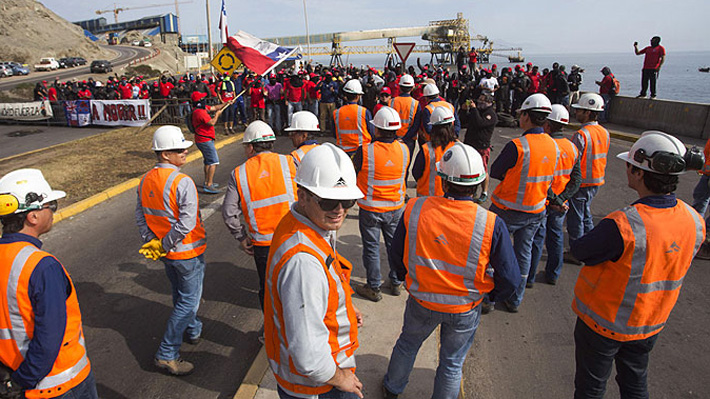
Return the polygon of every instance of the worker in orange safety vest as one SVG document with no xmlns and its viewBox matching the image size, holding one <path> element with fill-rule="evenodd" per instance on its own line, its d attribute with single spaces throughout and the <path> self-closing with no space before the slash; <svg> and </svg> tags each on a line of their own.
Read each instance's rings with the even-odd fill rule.
<svg viewBox="0 0 710 399">
<path fill-rule="evenodd" d="M 401 126 L 397 131 L 397 138 L 402 140 L 408 147 L 410 155 L 414 153 L 415 145 L 421 122 L 423 107 L 421 103 L 412 97 L 411 93 L 415 86 L 414 78 L 410 74 L 405 74 L 400 77 L 399 82 L 400 94 L 390 100 L 389 106 L 397 111 L 400 117 L 401 122 Z M 408 164 L 407 170 L 410 169 Z"/>
<path fill-rule="evenodd" d="M 355 374 L 355 352 L 359 346 L 358 328 L 362 323 L 362 315 L 352 303 L 350 283 L 351 264 L 336 251 L 337 232 L 345 220 L 348 211 L 363 194 L 357 187 L 355 172 L 350 158 L 340 149 L 328 142 L 316 147 L 307 153 L 298 169 L 295 180 L 298 185 L 298 200 L 281 220 L 274 233 L 268 260 L 264 314 L 265 349 L 271 369 L 275 376 L 280 397 L 333 397 L 342 398 L 363 397 L 362 384 Z"/>
<path fill-rule="evenodd" d="M 440 161 L 445 151 L 449 149 L 458 141 L 454 128 L 455 117 L 452 111 L 447 107 L 438 107 L 433 113 L 429 121 L 432 126 L 430 141 L 423 144 L 415 159 L 412 169 L 412 175 L 417 183 L 417 196 L 442 196 L 444 193 L 441 179 L 436 172 L 436 163 Z"/>
<path fill-rule="evenodd" d="M 336 145 L 345 151 L 349 156 L 353 156 L 358 147 L 368 144 L 371 140 L 371 132 L 374 130 L 371 124 L 372 116 L 368 109 L 358 104 L 359 99 L 364 93 L 360 81 L 356 79 L 350 79 L 343 87 L 344 96 L 347 103 L 334 111 L 333 116 L 335 128 Z"/>
<path fill-rule="evenodd" d="M 300 111 L 293 114 L 290 126 L 284 129 L 288 134 L 295 149 L 290 154 L 297 168 L 306 153 L 318 145 L 317 141 L 309 138 L 310 133 L 320 132 L 318 117 L 309 111 Z"/>
<path fill-rule="evenodd" d="M 166 125 L 159 128 L 154 133 L 152 150 L 157 154 L 158 164 L 143 177 L 138 187 L 135 215 L 140 234 L 145 243 L 139 252 L 149 259 L 162 261 L 175 294 L 174 307 L 154 360 L 155 365 L 173 375 L 187 375 L 193 371 L 194 365 L 178 357 L 184 333 L 189 343 L 196 344 L 201 339 L 202 323 L 197 316 L 201 298 L 204 277 L 206 241 L 205 231 L 200 212 L 198 194 L 194 181 L 179 170 L 186 162 L 187 149 L 194 143 L 185 139 L 179 127 Z"/>
<path fill-rule="evenodd" d="M 702 218 L 691 206 L 676 198 L 675 191 L 681 174 L 688 170 L 700 170 L 704 162 L 702 153 L 696 148 L 688 150 L 678 138 L 658 131 L 646 131 L 632 146 L 630 150 L 616 156 L 626 162 L 627 185 L 638 194 L 639 199 L 629 206 L 608 215 L 588 233 L 570 243 L 572 254 L 587 265 L 581 269 L 575 287 L 572 308 L 578 317 L 574 333 L 576 356 L 575 398 L 599 398 L 604 395 L 607 380 L 615 361 L 621 397 L 648 398 L 647 375 L 649 355 L 677 301 L 684 278 L 698 249 L 705 238 L 705 224 Z"/>
<path fill-rule="evenodd" d="M 58 199 L 67 196 L 63 191 L 52 190 L 38 169 L 20 169 L 9 173 L 0 179 L 0 220 L 2 224 L 2 236 L 0 240 L 0 365 L 1 397 L 6 398 L 53 398 L 66 395 L 90 399 L 99 398 L 87 353 L 76 289 L 67 271 L 55 257 L 41 249 L 42 245 L 39 237 L 51 230 Z"/>
<path fill-rule="evenodd" d="M 430 140 L 431 131 L 433 125 L 430 123 L 434 110 L 439 107 L 445 107 L 449 109 L 454 116 L 454 122 L 453 124 L 454 132 L 457 138 L 461 127 L 461 123 L 458 115 L 453 105 L 440 96 L 439 88 L 433 83 L 428 83 L 424 86 L 423 93 L 426 103 L 422 111 L 422 115 L 419 136 L 419 141 L 420 145 Z"/>
<path fill-rule="evenodd" d="M 292 157 L 272 152 L 274 142 L 276 138 L 274 132 L 267 123 L 257 120 L 248 125 L 243 138 L 243 144 L 247 161 L 235 168 L 230 177 L 222 208 L 223 219 L 231 234 L 238 240 L 243 251 L 254 258 L 259 280 L 259 298 L 262 309 L 264 305 L 264 285 L 268 254 L 274 231 L 283 216 L 288 213 L 290 207 L 296 200 L 296 186 L 293 180 L 296 170 Z M 239 220 L 243 214 L 244 224 Z"/>
</svg>

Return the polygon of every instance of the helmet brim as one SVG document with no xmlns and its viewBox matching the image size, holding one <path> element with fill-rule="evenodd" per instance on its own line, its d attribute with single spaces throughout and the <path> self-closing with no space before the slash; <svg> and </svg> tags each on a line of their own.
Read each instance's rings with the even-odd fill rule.
<svg viewBox="0 0 710 399">
<path fill-rule="evenodd" d="M 313 187 L 309 187 L 304 185 L 302 186 L 320 198 L 324 199 L 343 200 L 351 200 L 360 199 L 364 197 L 364 195 L 358 187 L 345 187 L 325 188 L 321 187 L 319 188 Z"/>
</svg>

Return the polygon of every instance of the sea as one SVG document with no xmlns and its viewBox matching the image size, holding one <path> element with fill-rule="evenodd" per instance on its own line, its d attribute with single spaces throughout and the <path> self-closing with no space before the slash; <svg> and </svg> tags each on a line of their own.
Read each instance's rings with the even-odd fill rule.
<svg viewBox="0 0 710 399">
<path fill-rule="evenodd" d="M 641 81 L 641 71 L 644 55 L 636 56 L 631 48 L 628 53 L 568 54 L 523 54 L 525 61 L 539 66 L 540 71 L 551 67 L 554 62 L 565 65 L 568 73 L 574 64 L 579 65 L 584 71 L 581 91 L 598 91 L 598 86 L 594 83 L 604 78 L 600 71 L 604 66 L 608 66 L 620 83 L 620 95 L 635 96 L 640 93 Z M 697 68 L 710 66 L 710 51 L 688 52 L 673 52 L 666 47 L 667 55 L 657 80 L 657 98 L 662 99 L 697 103 L 710 104 L 710 73 L 699 72 Z M 351 63 L 356 66 L 367 65 L 380 69 L 384 66 L 385 56 L 367 55 L 343 56 L 343 62 L 347 64 Z M 499 70 L 507 66 L 513 68 L 517 63 L 509 63 L 507 58 L 492 55 L 491 62 L 497 65 Z M 422 64 L 429 62 L 430 57 L 424 54 L 412 54 L 406 64 L 416 66 L 416 57 L 419 56 Z M 316 61 L 325 64 L 329 63 L 329 58 L 317 57 Z"/>
</svg>

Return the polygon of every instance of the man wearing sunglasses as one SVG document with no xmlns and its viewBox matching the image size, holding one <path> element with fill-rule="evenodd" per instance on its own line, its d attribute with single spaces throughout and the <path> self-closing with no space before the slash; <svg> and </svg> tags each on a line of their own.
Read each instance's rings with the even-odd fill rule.
<svg viewBox="0 0 710 399">
<path fill-rule="evenodd" d="M 179 350 L 184 338 L 191 344 L 199 343 L 203 323 L 196 317 L 202 293 L 205 266 L 204 255 L 206 248 L 205 231 L 200 213 L 198 195 L 194 181 L 179 170 L 186 162 L 187 149 L 194 143 L 185 139 L 180 128 L 176 126 L 162 126 L 154 132 L 152 149 L 158 158 L 158 164 L 144 176 L 138 187 L 135 215 L 140 234 L 145 243 L 139 252 L 149 259 L 162 261 L 172 286 L 174 309 L 169 318 L 165 332 L 154 360 L 155 365 L 173 375 L 186 375 L 193 371 L 193 365 L 179 357 Z"/>
<path fill-rule="evenodd" d="M 702 218 L 691 206 L 676 198 L 675 191 L 681 174 L 688 170 L 699 170 L 704 164 L 702 153 L 695 149 L 688 150 L 677 138 L 659 131 L 646 131 L 629 150 L 616 156 L 625 161 L 628 186 L 638 194 L 639 199 L 629 206 L 608 215 L 584 236 L 570 243 L 572 254 L 586 264 L 581 270 L 575 286 L 572 308 L 578 317 L 574 333 L 576 355 L 575 398 L 603 398 L 612 366 L 615 361 L 621 397 L 648 398 L 647 373 L 649 355 L 677 300 L 685 276 L 697 251 L 705 237 L 705 224 Z"/>
<path fill-rule="evenodd" d="M 6 398 L 24 397 L 47 398 L 63 395 L 85 399 L 98 398 L 95 382 L 87 354 L 76 291 L 71 278 L 60 262 L 52 255 L 41 250 L 42 243 L 38 238 L 51 230 L 58 199 L 65 197 L 65 192 L 52 190 L 40 171 L 36 169 L 19 169 L 0 178 L 0 220 L 2 224 L 2 237 L 0 241 L 0 282 L 0 293 L 3 299 L 0 306 L 0 382 Z"/>
<path fill-rule="evenodd" d="M 314 148 L 305 155 L 294 179 L 298 185 L 298 200 L 281 220 L 273 235 L 268 261 L 264 307 L 264 331 L 266 352 L 278 384 L 279 398 L 325 397 L 349 399 L 363 397 L 361 383 L 354 373 L 355 363 L 354 353 L 358 346 L 358 328 L 362 323 L 362 316 L 352 303 L 350 283 L 351 264 L 336 251 L 336 232 L 342 226 L 348 211 L 363 194 L 358 188 L 353 164 L 344 151 L 329 143 L 325 143 Z"/>
</svg>

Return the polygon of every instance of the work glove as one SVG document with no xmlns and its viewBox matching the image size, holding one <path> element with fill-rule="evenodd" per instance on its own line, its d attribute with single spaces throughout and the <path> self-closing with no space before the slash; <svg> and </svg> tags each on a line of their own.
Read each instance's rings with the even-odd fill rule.
<svg viewBox="0 0 710 399">
<path fill-rule="evenodd" d="M 167 253 L 163 248 L 161 240 L 157 238 L 155 238 L 150 241 L 144 244 L 138 252 L 147 258 L 147 259 L 156 260 L 167 255 Z"/>
<path fill-rule="evenodd" d="M 20 399 L 25 398 L 24 389 L 19 385 L 12 380 L 11 376 L 12 370 L 0 363 L 0 399 Z"/>
</svg>

